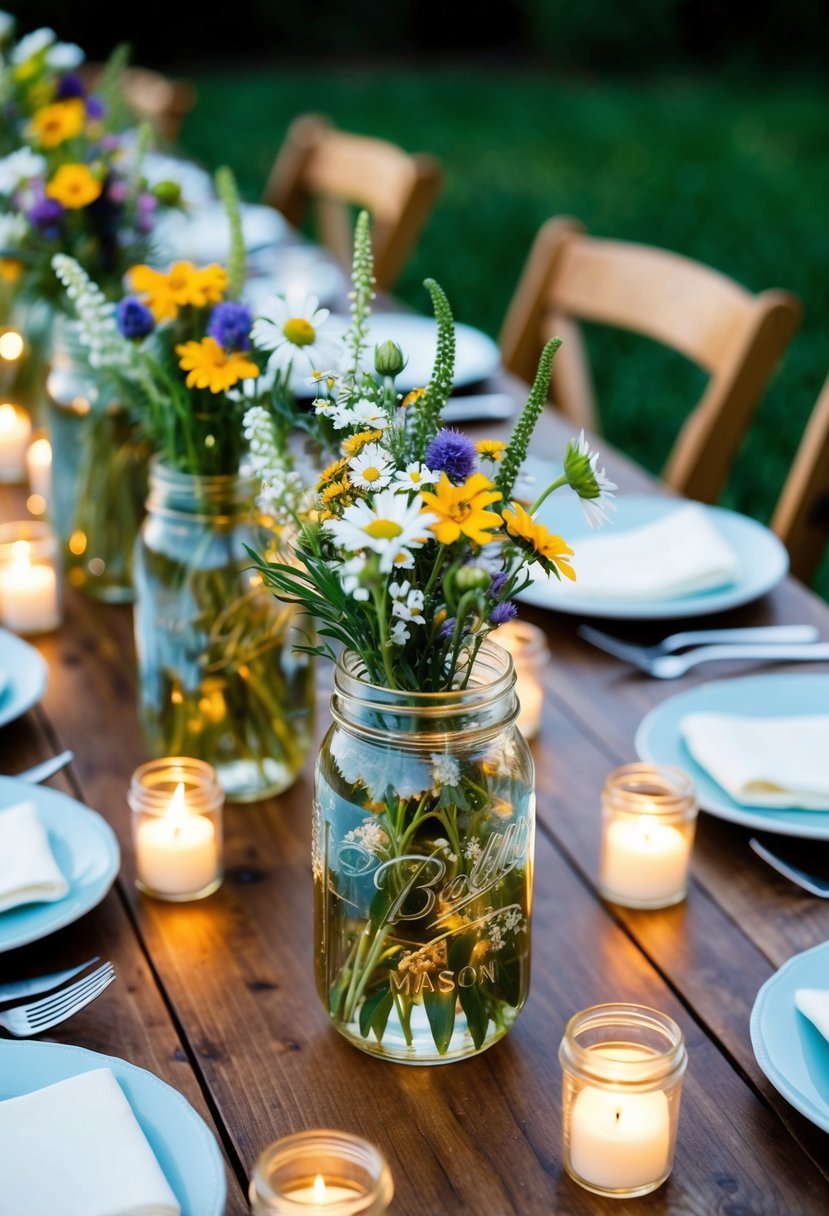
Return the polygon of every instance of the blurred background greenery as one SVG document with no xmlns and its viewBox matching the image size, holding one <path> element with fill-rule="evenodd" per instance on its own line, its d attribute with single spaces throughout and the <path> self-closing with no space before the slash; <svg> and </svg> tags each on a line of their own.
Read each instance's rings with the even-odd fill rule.
<svg viewBox="0 0 829 1216">
<path fill-rule="evenodd" d="M 754 291 L 777 286 L 796 293 L 804 307 L 803 323 L 759 406 L 721 502 L 767 522 L 829 365 L 829 113 L 825 64 L 829 8 L 806 0 L 756 0 L 749 13 L 721 0 L 584 0 L 574 7 L 559 0 L 503 0 L 488 18 L 468 0 L 453 3 L 451 29 L 428 5 L 367 0 L 310 5 L 300 11 L 272 0 L 241 0 L 214 20 L 203 6 L 144 0 L 139 14 L 89 0 L 74 0 L 70 11 L 46 0 L 28 0 L 18 15 L 24 30 L 45 22 L 101 58 L 119 41 L 131 42 L 133 61 L 188 77 L 198 88 L 198 103 L 183 125 L 182 148 L 207 166 L 231 165 L 246 199 L 257 200 L 288 124 L 298 112 L 323 111 L 340 127 L 393 140 L 410 151 L 428 151 L 440 158 L 447 180 L 436 207 L 397 293 L 417 310 L 429 306 L 422 280 L 431 274 L 447 291 L 457 317 L 496 337 L 538 225 L 552 215 L 569 213 L 598 235 L 661 245 L 718 268 Z M 647 341 L 590 331 L 602 425 L 609 440 L 658 472 L 685 411 L 700 392 L 699 375 L 685 361 Z M 829 599 L 829 557 L 815 585 Z"/>
</svg>

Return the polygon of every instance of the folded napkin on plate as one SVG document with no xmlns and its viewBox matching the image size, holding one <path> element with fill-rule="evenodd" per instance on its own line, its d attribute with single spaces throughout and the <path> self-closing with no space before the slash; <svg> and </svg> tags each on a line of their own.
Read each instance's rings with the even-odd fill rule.
<svg viewBox="0 0 829 1216">
<path fill-rule="evenodd" d="M 736 802 L 749 806 L 829 810 L 829 715 L 798 715 L 787 717 L 746 717 L 713 712 L 700 711 L 685 716 L 678 726 L 695 761 L 711 775 Z"/>
<path fill-rule="evenodd" d="M 126 1098 L 110 1068 L 101 1068 L 74 1076 L 28 1094 L 0 1101 L 0 1210 L 19 1216 L 125 1216 L 180 1216 L 181 1209 Z"/>
<path fill-rule="evenodd" d="M 50 847 L 47 832 L 39 816 L 34 801 L 24 801 L 0 810 L 0 913 L 18 905 L 35 902 L 53 902 L 65 897 L 69 889 L 68 881 L 59 868 Z"/>
<path fill-rule="evenodd" d="M 616 532 L 612 523 L 605 532 L 572 541 L 575 584 L 563 580 L 558 586 L 563 592 L 603 600 L 638 601 L 672 599 L 725 586 L 735 581 L 738 571 L 737 555 L 709 518 L 704 508 L 698 504 L 690 503 L 669 510 L 663 517 L 648 524 Z"/>
<path fill-rule="evenodd" d="M 795 993 L 795 1005 L 815 1026 L 829 1041 L 829 990 L 811 989 L 798 989 Z"/>
</svg>

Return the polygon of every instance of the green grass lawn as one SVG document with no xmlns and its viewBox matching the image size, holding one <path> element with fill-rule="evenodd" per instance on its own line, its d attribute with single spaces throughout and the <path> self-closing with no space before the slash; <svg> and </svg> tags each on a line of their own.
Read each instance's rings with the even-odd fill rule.
<svg viewBox="0 0 829 1216">
<path fill-rule="evenodd" d="M 430 70 L 320 67 L 196 75 L 199 100 L 183 131 L 184 149 L 210 167 L 227 162 L 235 171 L 244 197 L 257 199 L 289 121 L 300 111 L 322 111 L 341 127 L 394 140 L 410 151 L 428 151 L 441 158 L 446 184 L 416 253 L 398 285 L 398 295 L 419 310 L 429 307 L 422 279 L 436 277 L 450 298 L 456 317 L 496 337 L 533 237 L 543 220 L 558 213 L 576 216 L 595 234 L 661 245 L 718 268 L 754 291 L 777 286 L 794 292 L 805 306 L 802 325 L 761 403 L 722 502 L 767 523 L 814 400 L 829 369 L 829 161 L 827 141 L 829 110 L 825 85 L 803 77 L 739 82 L 713 76 L 636 82 L 563 77 L 534 68 L 506 71 L 468 65 Z M 602 424 L 608 439 L 655 472 L 660 469 L 686 408 L 701 391 L 697 369 L 653 344 L 596 330 L 590 334 Z M 829 599 L 829 560 L 821 570 L 816 587 Z"/>
</svg>

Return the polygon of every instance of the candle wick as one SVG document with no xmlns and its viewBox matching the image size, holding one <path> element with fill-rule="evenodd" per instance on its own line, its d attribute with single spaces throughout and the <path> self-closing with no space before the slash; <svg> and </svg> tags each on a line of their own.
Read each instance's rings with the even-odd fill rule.
<svg viewBox="0 0 829 1216">
<path fill-rule="evenodd" d="M 617 1107 L 615 1110 L 615 1118 L 618 1124 L 621 1114 L 621 1108 Z"/>
</svg>

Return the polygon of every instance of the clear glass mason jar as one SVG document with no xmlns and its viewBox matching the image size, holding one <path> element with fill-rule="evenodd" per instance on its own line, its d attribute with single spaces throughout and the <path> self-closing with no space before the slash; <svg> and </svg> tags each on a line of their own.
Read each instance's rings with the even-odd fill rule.
<svg viewBox="0 0 829 1216">
<path fill-rule="evenodd" d="M 503 648 L 487 641 L 481 649 L 467 687 L 443 693 L 408 693 L 367 683 L 360 658 L 347 651 L 337 663 L 331 706 L 333 721 L 320 750 L 316 767 L 312 858 L 315 892 L 316 971 L 319 994 L 336 1028 L 357 1047 L 378 1057 L 414 1064 L 440 1063 L 470 1057 L 497 1042 L 509 1029 L 527 999 L 530 975 L 530 925 L 535 823 L 534 765 L 528 745 L 516 725 L 518 709 L 513 661 Z"/>
<path fill-rule="evenodd" d="M 152 756 L 183 755 L 198 758 L 213 766 L 228 799 L 251 802 L 283 791 L 291 785 L 305 762 L 314 738 L 315 676 L 313 659 L 293 649 L 310 628 L 298 609 L 276 600 L 253 568 L 248 548 L 263 555 L 273 550 L 273 536 L 258 525 L 252 481 L 239 475 L 201 477 L 174 471 L 155 458 L 151 462 L 147 513 L 136 542 L 134 568 L 135 597 L 134 620 L 138 664 L 140 721 Z"/>
<path fill-rule="evenodd" d="M 89 363 L 77 335 L 77 323 L 58 316 L 54 328 L 50 368 L 46 383 L 48 396 L 48 426 L 52 448 L 52 500 L 49 513 L 60 536 L 64 552 L 64 564 L 68 581 L 93 597 L 108 602 L 131 602 L 133 598 L 132 559 L 136 536 L 144 514 L 150 445 L 140 434 L 126 407 L 109 393 Z"/>
<path fill-rule="evenodd" d="M 563 1165 L 570 1177 L 594 1193 L 621 1199 L 646 1194 L 660 1186 L 671 1173 L 675 1152 L 682 1082 L 688 1064 L 683 1031 L 670 1016 L 641 1005 L 607 1003 L 579 1012 L 568 1021 L 558 1052 L 562 1070 L 562 1107 Z"/>
<path fill-rule="evenodd" d="M 376 1146 L 350 1133 L 320 1128 L 288 1135 L 268 1146 L 258 1157 L 249 1186 L 249 1197 L 253 1216 L 301 1216 L 311 1210 L 333 1216 L 384 1216 L 393 1196 L 393 1181 L 385 1158 Z"/>
</svg>

